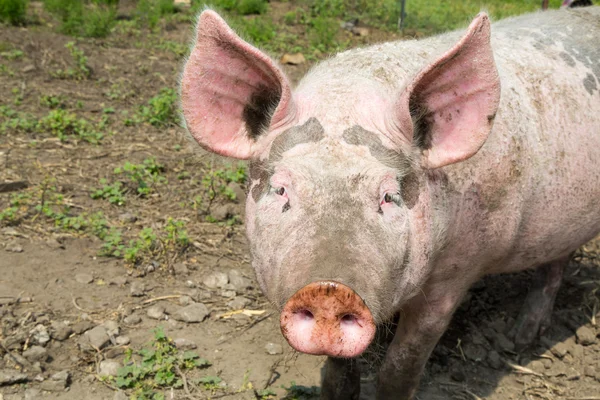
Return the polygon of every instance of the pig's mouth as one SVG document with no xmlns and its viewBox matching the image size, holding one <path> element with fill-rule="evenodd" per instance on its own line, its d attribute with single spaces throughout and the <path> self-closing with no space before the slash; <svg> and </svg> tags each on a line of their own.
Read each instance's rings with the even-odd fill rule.
<svg viewBox="0 0 600 400">
<path fill-rule="evenodd" d="M 310 284 L 301 289 L 292 296 L 285 305 L 280 317 L 280 322 L 282 333 L 291 346 L 298 351 L 309 354 L 348 358 L 360 355 L 369 345 L 373 339 L 376 330 L 374 320 L 370 311 L 362 299 L 350 288 L 340 283 L 332 281 L 319 281 Z"/>
</svg>

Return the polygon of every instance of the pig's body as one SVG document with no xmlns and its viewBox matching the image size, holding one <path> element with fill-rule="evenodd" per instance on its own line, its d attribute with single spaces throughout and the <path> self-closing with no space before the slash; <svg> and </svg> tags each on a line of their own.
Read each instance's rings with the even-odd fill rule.
<svg viewBox="0 0 600 400">
<path fill-rule="evenodd" d="M 359 389 L 358 371 L 352 357 L 361 354 L 373 338 L 375 326 L 401 311 L 401 318 L 379 375 L 378 398 L 412 399 L 425 363 L 468 287 L 485 274 L 507 272 L 542 266 L 513 332 L 517 344 L 528 344 L 547 323 L 568 255 L 600 231 L 600 37 L 600 7 L 570 11 L 553 11 L 504 20 L 493 26 L 490 48 L 490 27 L 486 15 L 478 15 L 465 34 L 457 32 L 420 41 L 390 43 L 342 53 L 312 69 L 293 93 L 283 73 L 263 54 L 237 38 L 212 11 L 201 15 L 197 42 L 184 71 L 182 89 L 184 114 L 192 135 L 205 147 L 223 155 L 252 159 L 246 225 L 258 280 L 264 292 L 281 310 L 282 331 L 292 346 L 303 352 L 329 355 L 321 397 L 335 399 L 357 398 Z"/>
</svg>

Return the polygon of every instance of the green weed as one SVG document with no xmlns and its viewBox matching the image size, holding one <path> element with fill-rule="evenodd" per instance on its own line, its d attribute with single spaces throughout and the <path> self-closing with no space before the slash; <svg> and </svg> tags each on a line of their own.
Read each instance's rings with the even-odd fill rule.
<svg viewBox="0 0 600 400">
<path fill-rule="evenodd" d="M 141 106 L 138 113 L 138 118 L 155 126 L 162 126 L 176 123 L 177 119 L 177 102 L 178 96 L 176 90 L 169 88 L 164 88 L 160 90 L 159 94 L 151 98 L 146 105 Z"/>
<path fill-rule="evenodd" d="M 237 7 L 237 11 L 242 15 L 259 14 L 263 14 L 268 10 L 268 5 L 266 0 L 239 0 Z"/>
<path fill-rule="evenodd" d="M 43 95 L 39 97 L 39 105 L 52 109 L 62 108 L 61 109 L 65 108 L 66 104 L 65 100 L 62 96 L 52 95 Z"/>
<path fill-rule="evenodd" d="M 108 35 L 116 23 L 116 1 L 104 0 L 82 1 L 84 0 L 45 0 L 45 6 L 46 10 L 60 19 L 61 23 L 59 29 L 62 33 L 73 36 L 92 37 L 104 37 Z"/>
<path fill-rule="evenodd" d="M 24 55 L 23 51 L 18 49 L 12 49 L 12 50 L 0 52 L 0 56 L 8 60 L 13 60 L 18 59 L 23 57 Z"/>
<path fill-rule="evenodd" d="M 31 132 L 35 130 L 38 124 L 38 120 L 29 115 L 18 112 L 7 106 L 0 106 L 0 133 L 17 132 Z"/>
<path fill-rule="evenodd" d="M 268 18 L 256 17 L 251 19 L 239 18 L 231 19 L 232 24 L 240 34 L 251 42 L 258 46 L 263 46 L 268 44 L 276 35 L 277 29 L 273 22 Z"/>
<path fill-rule="evenodd" d="M 60 69 L 54 72 L 53 76 L 60 79 L 72 79 L 81 80 L 89 78 L 91 74 L 91 70 L 89 68 L 87 64 L 88 59 L 85 55 L 83 51 L 75 46 L 75 42 L 70 41 L 65 46 L 69 51 L 75 66 L 71 68 L 71 67 L 64 70 Z"/>
<path fill-rule="evenodd" d="M 177 10 L 174 5 L 172 0 L 138 0 L 136 8 L 136 19 L 139 25 L 147 26 L 151 29 L 155 28 L 161 18 L 167 15 L 175 13 Z"/>
<path fill-rule="evenodd" d="M 101 199 L 108 200 L 112 204 L 120 206 L 125 204 L 125 195 L 122 189 L 122 183 L 118 181 L 108 185 L 107 179 L 100 179 L 101 188 L 92 190 L 91 197 L 93 199 Z"/>
<path fill-rule="evenodd" d="M 134 164 L 127 162 L 121 167 L 115 168 L 114 173 L 118 175 L 123 175 L 127 177 L 129 181 L 133 183 L 138 194 L 143 197 L 151 193 L 157 184 L 166 183 L 166 178 L 160 174 L 164 171 L 164 166 L 156 162 L 155 158 L 149 158 L 144 160 L 142 164 Z"/>
<path fill-rule="evenodd" d="M 0 0 L 0 21 L 4 21 L 16 26 L 25 24 L 26 20 L 26 14 L 28 2 L 27 0 Z"/>
<path fill-rule="evenodd" d="M 159 389 L 172 387 L 177 388 L 184 387 L 181 374 L 197 368 L 205 368 L 211 365 L 209 361 L 200 357 L 197 353 L 190 351 L 180 351 L 174 345 L 171 339 L 166 336 L 161 326 L 154 330 L 154 339 L 143 348 L 136 352 L 129 350 L 125 359 L 125 366 L 119 369 L 116 377 L 112 379 L 117 387 L 124 389 L 132 389 L 131 399 L 165 399 Z M 132 361 L 134 355 L 140 358 L 139 362 Z"/>
<path fill-rule="evenodd" d="M 287 393 L 283 400 L 302 400 L 315 399 L 319 398 L 320 392 L 320 388 L 315 386 L 310 387 L 298 385 L 292 380 L 289 387 L 282 385 L 281 387 L 287 391 Z"/>
<path fill-rule="evenodd" d="M 93 144 L 97 144 L 103 139 L 104 135 L 100 130 L 104 127 L 102 121 L 95 127 L 92 123 L 85 119 L 79 118 L 73 113 L 60 109 L 51 110 L 48 115 L 39 120 L 36 126 L 36 130 L 48 131 L 59 138 L 62 142 L 74 137 L 84 140 Z"/>
</svg>

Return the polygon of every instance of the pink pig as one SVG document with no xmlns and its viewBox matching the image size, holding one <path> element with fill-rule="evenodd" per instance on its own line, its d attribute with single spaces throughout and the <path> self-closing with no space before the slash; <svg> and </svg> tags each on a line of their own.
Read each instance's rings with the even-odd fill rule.
<svg viewBox="0 0 600 400">
<path fill-rule="evenodd" d="M 377 390 L 378 399 L 413 399 L 426 361 L 468 288 L 484 275 L 537 268 L 535 282 L 512 332 L 516 345 L 525 346 L 548 326 L 555 297 L 569 254 L 600 232 L 600 7 L 591 7 L 570 11 L 551 11 L 504 20 L 491 27 L 487 14 L 479 14 L 465 32 L 455 32 L 423 40 L 387 43 L 341 53 L 313 68 L 294 91 L 276 62 L 238 37 L 215 12 L 208 10 L 200 14 L 194 47 L 184 69 L 181 85 L 183 113 L 190 133 L 203 148 L 228 157 L 251 160 L 246 226 L 258 282 L 267 297 L 281 310 L 281 330 L 292 347 L 304 353 L 328 355 L 322 386 L 322 399 L 357 399 L 361 388 L 356 359 L 372 342 L 378 325 L 401 313 L 397 328 L 382 365 Z"/>
</svg>

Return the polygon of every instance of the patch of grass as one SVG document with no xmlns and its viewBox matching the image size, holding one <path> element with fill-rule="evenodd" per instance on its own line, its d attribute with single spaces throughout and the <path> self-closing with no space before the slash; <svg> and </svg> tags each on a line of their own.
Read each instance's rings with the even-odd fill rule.
<svg viewBox="0 0 600 400">
<path fill-rule="evenodd" d="M 87 64 L 88 59 L 84 52 L 75 45 L 75 42 L 71 41 L 64 46 L 68 49 L 73 61 L 75 65 L 74 67 L 67 68 L 67 70 L 60 69 L 54 72 L 53 76 L 60 79 L 70 79 L 81 80 L 89 78 L 91 74 L 91 71 Z"/>
<path fill-rule="evenodd" d="M 146 26 L 151 29 L 155 28 L 162 17 L 175 13 L 177 10 L 172 0 L 138 0 L 136 8 L 136 20 L 139 25 Z"/>
<path fill-rule="evenodd" d="M 158 94 L 150 99 L 147 104 L 140 107 L 138 114 L 138 120 L 139 120 L 149 123 L 154 126 L 161 126 L 175 124 L 177 120 L 177 104 L 178 96 L 176 90 L 169 88 L 162 88 Z"/>
<path fill-rule="evenodd" d="M 125 194 L 122 189 L 122 183 L 118 181 L 111 184 L 110 185 L 106 179 L 100 179 L 100 183 L 102 187 L 97 189 L 93 189 L 90 195 L 92 199 L 103 199 L 109 201 L 109 203 L 121 206 L 125 204 Z"/>
<path fill-rule="evenodd" d="M 56 109 L 49 112 L 49 114 L 38 121 L 36 130 L 47 131 L 58 137 L 61 141 L 65 141 L 71 138 L 76 138 L 81 139 L 93 144 L 97 144 L 103 139 L 104 135 L 100 130 L 104 127 L 102 121 L 96 127 L 89 121 L 83 118 L 77 118 L 76 114 L 60 109 Z"/>
<path fill-rule="evenodd" d="M 0 51 L 0 56 L 8 60 L 13 60 L 18 59 L 23 57 L 24 55 L 23 51 L 19 49 L 11 49 L 13 50 L 9 50 L 1 52 Z"/>
<path fill-rule="evenodd" d="M 0 20 L 16 26 L 25 24 L 26 20 L 26 14 L 28 2 L 27 0 L 0 0 Z"/>
<path fill-rule="evenodd" d="M 312 46 L 322 52 L 329 52 L 334 50 L 339 46 L 336 40 L 336 36 L 339 29 L 339 24 L 334 19 L 325 17 L 318 17 L 311 20 L 309 34 L 310 42 Z"/>
<path fill-rule="evenodd" d="M 237 11 L 242 15 L 259 14 L 265 14 L 268 8 L 268 5 L 266 0 L 239 0 L 237 7 Z"/>
<path fill-rule="evenodd" d="M 189 46 L 185 44 L 177 42 L 166 40 L 161 39 L 159 43 L 155 47 L 160 50 L 169 51 L 175 54 L 176 56 L 181 58 L 187 56 L 190 50 Z"/>
<path fill-rule="evenodd" d="M 238 17 L 230 20 L 234 27 L 241 35 L 252 43 L 258 46 L 265 46 L 269 44 L 271 40 L 275 38 L 277 31 L 276 25 L 267 17 L 258 17 L 247 19 Z"/>
<path fill-rule="evenodd" d="M 56 108 L 64 109 L 66 106 L 66 102 L 64 98 L 62 96 L 58 95 L 43 95 L 39 97 L 39 104 L 42 106 L 52 109 L 58 109 Z"/>
<path fill-rule="evenodd" d="M 292 380 L 289 387 L 282 385 L 281 387 L 287 391 L 286 397 L 285 395 L 283 399 L 286 400 L 302 400 L 315 399 L 319 398 L 320 394 L 320 388 L 315 386 L 310 387 L 298 385 Z"/>
<path fill-rule="evenodd" d="M 33 116 L 21 113 L 14 110 L 7 106 L 0 106 L 0 133 L 4 134 L 11 132 L 33 132 L 36 128 L 39 122 Z"/>
<path fill-rule="evenodd" d="M 105 37 L 110 33 L 116 22 L 116 8 L 117 2 L 110 0 L 95 0 L 91 1 L 75 0 L 45 0 L 45 6 L 46 10 L 57 17 L 61 22 L 59 29 L 62 33 L 73 36 L 92 37 Z"/>
<path fill-rule="evenodd" d="M 166 178 L 161 174 L 164 170 L 164 166 L 156 162 L 155 158 L 149 158 L 144 160 L 142 164 L 135 164 L 127 162 L 121 167 L 115 168 L 114 173 L 117 175 L 124 175 L 128 180 L 134 184 L 136 192 L 143 197 L 148 195 L 153 191 L 157 184 L 166 183 Z"/>
<path fill-rule="evenodd" d="M 131 399 L 164 399 L 163 395 L 159 390 L 172 387 L 177 388 L 183 387 L 182 374 L 188 371 L 198 368 L 205 368 L 211 365 L 209 361 L 200 357 L 197 353 L 190 351 L 180 351 L 174 345 L 171 339 L 166 336 L 163 330 L 160 326 L 154 332 L 154 339 L 140 350 L 136 352 L 129 350 L 125 359 L 125 366 L 119 369 L 116 377 L 112 379 L 117 387 L 132 390 Z M 134 355 L 141 358 L 139 362 L 132 361 Z"/>
</svg>

